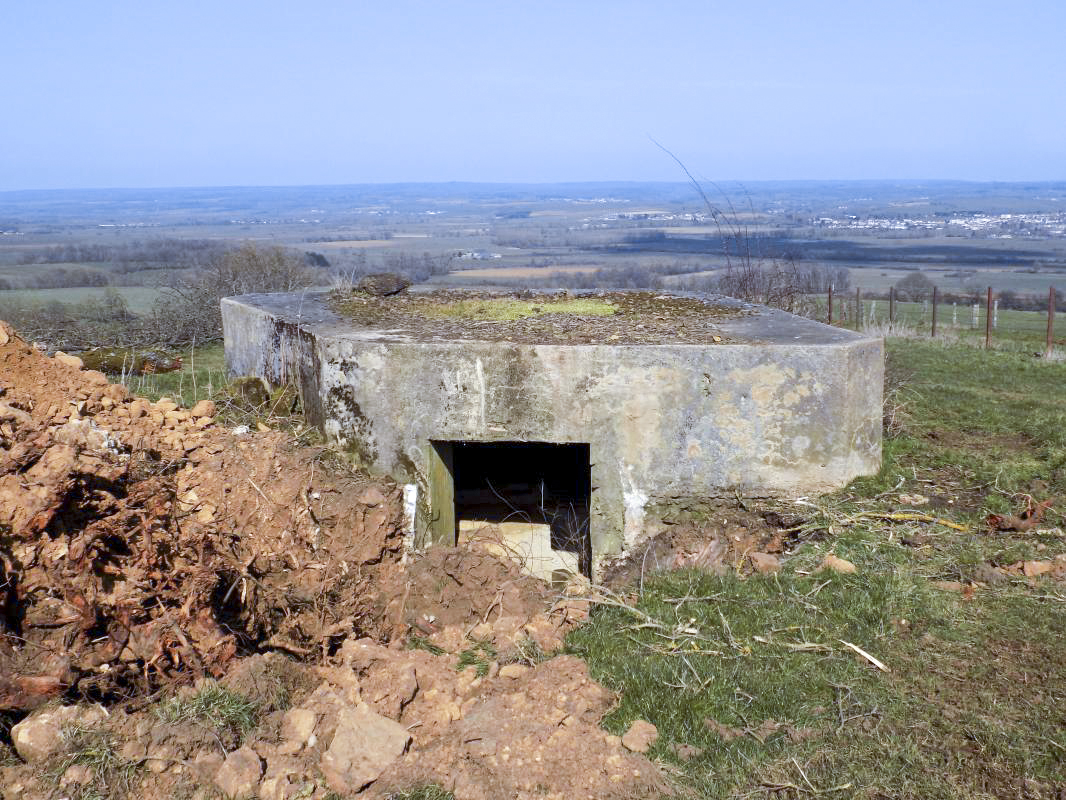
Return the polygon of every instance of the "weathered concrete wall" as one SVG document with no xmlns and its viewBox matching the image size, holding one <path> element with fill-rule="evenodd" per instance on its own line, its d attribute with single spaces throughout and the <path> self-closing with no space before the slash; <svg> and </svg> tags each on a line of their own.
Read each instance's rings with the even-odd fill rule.
<svg viewBox="0 0 1066 800">
<path fill-rule="evenodd" d="M 360 464 L 419 486 L 417 537 L 424 537 L 429 517 L 427 475 L 429 441 L 508 441 L 589 442 L 591 452 L 593 494 L 590 526 L 594 563 L 633 544 L 647 528 L 646 510 L 685 499 L 740 495 L 793 495 L 831 490 L 880 469 L 883 355 L 881 341 L 766 309 L 724 324 L 730 333 L 748 343 L 711 345 L 569 346 L 456 341 L 425 343 L 384 331 L 353 331 L 313 298 L 302 298 L 297 316 L 294 296 L 260 295 L 223 300 L 227 363 L 232 373 L 259 375 L 274 383 L 295 378 L 303 389 L 309 417 Z"/>
</svg>

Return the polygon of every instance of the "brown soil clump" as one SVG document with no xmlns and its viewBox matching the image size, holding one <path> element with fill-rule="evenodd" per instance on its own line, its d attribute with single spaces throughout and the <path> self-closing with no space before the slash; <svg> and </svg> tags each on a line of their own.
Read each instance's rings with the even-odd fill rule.
<svg viewBox="0 0 1066 800">
<path fill-rule="evenodd" d="M 782 519 L 772 512 L 762 515 L 734 508 L 705 509 L 698 519 L 691 519 L 667 525 L 662 531 L 648 539 L 621 560 L 609 567 L 603 581 L 606 585 L 618 589 L 638 583 L 641 575 L 658 571 L 691 568 L 707 570 L 719 574 L 734 572 L 746 574 L 776 570 L 767 568 L 770 560 L 763 556 L 781 556 L 795 544 L 784 530 L 794 521 Z"/>
<path fill-rule="evenodd" d="M 552 652 L 562 648 L 564 633 L 588 617 L 587 587 L 580 580 L 562 592 L 553 591 L 545 582 L 522 574 L 514 564 L 472 544 L 456 548 L 436 547 L 416 556 L 403 572 L 395 575 L 395 582 L 385 582 L 385 593 L 393 599 L 387 605 L 386 618 L 397 622 L 396 631 L 450 652 L 458 652 L 477 643 L 489 644 L 502 657 L 525 651 L 532 645 L 542 652 Z"/>
<path fill-rule="evenodd" d="M 588 677 L 586 665 L 576 658 L 561 655 L 511 678 L 500 678 L 472 688 L 471 697 L 462 703 L 462 718 L 421 748 L 415 750 L 386 770 L 369 796 L 383 799 L 394 789 L 431 782 L 454 792 L 457 800 L 477 800 L 555 798 L 593 797 L 603 800 L 658 797 L 669 789 L 658 768 L 642 756 L 625 750 L 619 738 L 603 731 L 598 723 L 614 703 L 613 695 Z"/>
<path fill-rule="evenodd" d="M 402 527 L 398 488 L 350 472 L 313 449 L 296 447 L 281 433 L 235 435 L 169 401 L 139 401 L 100 374 L 42 355 L 6 328 L 0 351 L 0 551 L 0 709 L 27 710 L 57 696 L 115 699 L 141 694 L 172 682 L 225 673 L 235 655 L 250 648 L 272 647 L 307 657 L 321 657 L 351 632 L 374 633 L 379 620 L 368 593 L 369 573 L 385 571 L 401 549 Z"/>
<path fill-rule="evenodd" d="M 402 593 L 389 605 L 408 625 L 427 635 L 448 625 L 472 625 L 483 621 L 489 616 L 517 615 L 527 617 L 551 604 L 551 592 L 544 582 L 520 573 L 516 566 L 475 546 L 459 548 L 436 547 L 414 557 L 401 577 L 404 582 Z"/>
<path fill-rule="evenodd" d="M 362 328 L 388 330 L 390 335 L 402 334 L 420 341 L 464 340 L 542 344 L 712 344 L 735 341 L 720 330 L 720 321 L 744 314 L 743 309 L 714 304 L 705 300 L 640 291 L 585 294 L 517 292 L 506 293 L 471 290 L 438 290 L 431 292 L 405 293 L 388 297 L 370 297 L 362 294 L 334 293 L 330 302 L 335 311 Z M 523 307 L 525 315 L 515 319 L 471 316 L 466 309 L 490 307 L 497 303 Z M 599 301 L 614 308 L 614 314 L 586 313 L 568 310 L 579 300 Z"/>
</svg>

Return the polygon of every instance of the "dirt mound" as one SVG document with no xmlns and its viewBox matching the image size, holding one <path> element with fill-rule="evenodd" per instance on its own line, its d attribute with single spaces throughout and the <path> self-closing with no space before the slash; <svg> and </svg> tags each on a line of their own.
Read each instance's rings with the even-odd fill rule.
<svg viewBox="0 0 1066 800">
<path fill-rule="evenodd" d="M 313 449 L 296 447 L 281 433 L 234 434 L 214 424 L 210 402 L 188 411 L 163 398 L 155 404 L 133 398 L 98 372 L 80 370 L 78 359 L 60 354 L 50 359 L 0 327 L 0 634 L 0 709 L 30 709 L 57 695 L 112 699 L 142 694 L 173 681 L 225 673 L 236 654 L 258 647 L 280 648 L 307 658 L 321 658 L 351 633 L 375 633 L 381 617 L 373 602 L 368 571 L 387 572 L 402 546 L 402 514 L 398 488 L 355 474 Z"/>
<path fill-rule="evenodd" d="M 721 574 L 732 571 L 748 574 L 756 570 L 752 557 L 761 554 L 777 555 L 788 551 L 795 542 L 790 539 L 788 529 L 796 520 L 782 518 L 775 513 L 757 514 L 740 509 L 723 507 L 707 510 L 700 519 L 683 521 L 669 525 L 657 535 L 650 538 L 608 569 L 604 581 L 609 587 L 618 588 L 637 583 L 641 575 L 663 570 L 697 568 Z"/>
<path fill-rule="evenodd" d="M 386 770 L 371 792 L 371 797 L 386 798 L 392 790 L 432 782 L 454 792 L 457 800 L 494 800 L 498 798 L 554 798 L 593 797 L 601 799 L 658 797 L 668 788 L 657 768 L 643 756 L 626 751 L 619 738 L 599 729 L 599 721 L 614 703 L 614 696 L 589 678 L 585 664 L 574 657 L 560 656 L 532 668 L 513 669 L 479 685 L 470 681 L 469 698 L 461 703 L 462 717 Z"/>
<path fill-rule="evenodd" d="M 405 599 L 402 595 L 391 605 L 407 624 L 424 634 L 429 635 L 447 625 L 470 625 L 485 621 L 488 614 L 528 616 L 551 604 L 551 594 L 544 582 L 522 574 L 512 562 L 505 561 L 477 547 L 450 548 L 437 547 L 414 557 L 403 574 Z"/>
<path fill-rule="evenodd" d="M 565 632 L 588 617 L 587 584 L 579 578 L 563 592 L 553 591 L 544 581 L 522 574 L 514 563 L 489 552 L 473 543 L 454 548 L 435 547 L 424 553 L 415 555 L 402 573 L 396 573 L 385 585 L 386 596 L 393 598 L 388 602 L 386 617 L 399 623 L 394 628 L 399 636 L 408 635 L 435 648 L 456 652 L 478 645 L 489 645 L 499 656 L 509 656 L 533 646 L 543 652 L 552 652 L 562 648 Z"/>
<path fill-rule="evenodd" d="M 656 766 L 598 726 L 615 701 L 614 695 L 590 679 L 583 661 L 563 655 L 532 666 L 494 663 L 486 675 L 462 664 L 455 655 L 389 648 L 367 639 L 347 641 L 327 666 L 301 665 L 276 655 L 247 660 L 244 679 L 219 685 L 209 681 L 185 688 L 157 707 L 128 714 L 119 710 L 106 714 L 91 706 L 41 709 L 14 728 L 16 747 L 27 764 L 0 766 L 0 797 L 41 800 L 75 796 L 169 798 L 198 786 L 197 797 L 234 796 L 284 800 L 355 795 L 381 799 L 416 786 L 434 784 L 454 793 L 457 800 L 594 797 L 603 800 L 659 797 L 669 786 Z M 295 685 L 316 688 L 296 694 L 261 696 L 260 688 L 246 684 L 253 676 L 284 676 Z M 247 695 L 232 693 L 238 683 L 246 686 Z"/>
<path fill-rule="evenodd" d="M 353 472 L 320 450 L 298 446 L 280 432 L 238 434 L 215 425 L 211 402 L 186 410 L 166 400 L 148 404 L 62 353 L 49 359 L 0 325 L 0 715 L 15 724 L 0 751 L 0 797 L 45 800 L 69 797 L 255 796 L 275 800 L 357 794 L 379 797 L 429 781 L 442 785 L 461 799 L 594 796 L 608 800 L 656 796 L 666 784 L 655 766 L 598 727 L 616 698 L 589 678 L 583 662 L 558 655 L 566 631 L 588 616 L 587 586 L 576 583 L 558 592 L 475 545 L 435 549 L 401 562 L 403 524 L 399 488 Z"/>
</svg>

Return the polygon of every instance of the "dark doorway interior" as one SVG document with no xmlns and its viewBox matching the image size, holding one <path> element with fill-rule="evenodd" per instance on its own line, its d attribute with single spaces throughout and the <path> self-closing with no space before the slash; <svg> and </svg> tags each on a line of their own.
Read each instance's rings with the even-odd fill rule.
<svg viewBox="0 0 1066 800">
<path fill-rule="evenodd" d="M 590 447 L 587 443 L 565 444 L 518 442 L 453 442 L 441 444 L 450 445 L 456 526 L 461 519 L 475 519 L 489 522 L 524 521 L 551 526 L 551 549 L 577 553 L 580 572 L 590 575 L 591 549 L 589 535 L 589 516 L 591 493 Z"/>
</svg>

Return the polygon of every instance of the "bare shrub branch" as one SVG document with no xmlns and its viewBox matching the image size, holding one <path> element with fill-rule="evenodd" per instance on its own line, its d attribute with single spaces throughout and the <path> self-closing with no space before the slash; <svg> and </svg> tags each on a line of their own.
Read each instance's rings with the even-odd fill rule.
<svg viewBox="0 0 1066 800">
<path fill-rule="evenodd" d="M 225 297 L 252 293 L 293 291 L 313 285 L 318 272 L 309 266 L 304 255 L 278 246 L 264 247 L 247 242 L 239 248 L 220 254 L 192 273 L 168 286 L 153 310 L 151 317 L 157 340 L 170 345 L 216 340 L 222 336 L 220 301 Z"/>
</svg>

